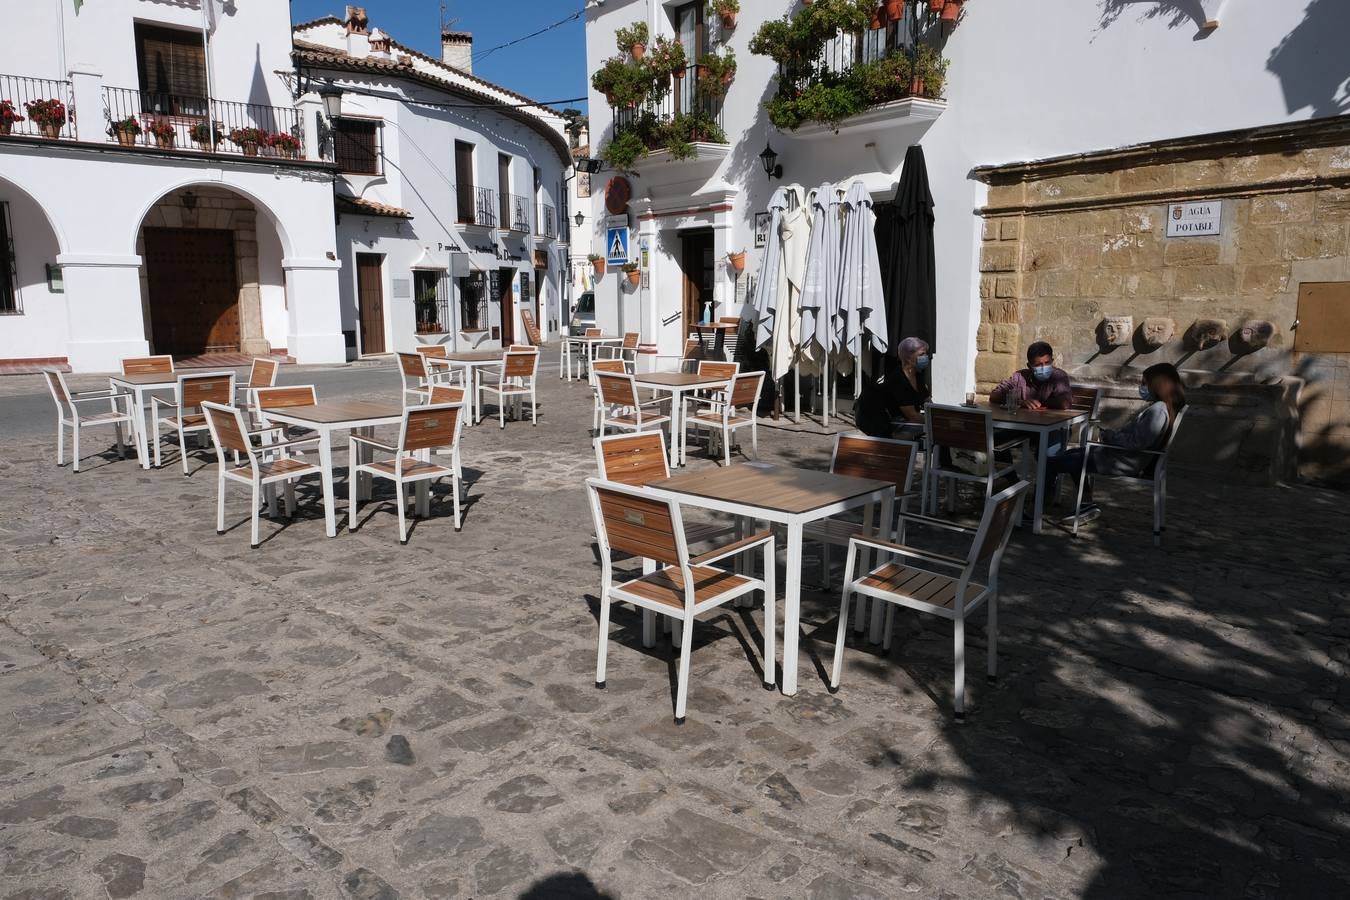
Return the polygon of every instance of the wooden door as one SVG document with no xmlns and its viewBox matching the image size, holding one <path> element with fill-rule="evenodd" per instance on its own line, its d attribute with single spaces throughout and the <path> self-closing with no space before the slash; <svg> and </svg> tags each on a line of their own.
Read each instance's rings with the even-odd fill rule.
<svg viewBox="0 0 1350 900">
<path fill-rule="evenodd" d="M 240 348 L 239 300 L 233 231 L 228 230 L 198 229 L 144 228 L 144 240 L 152 341 L 155 354 L 193 355 L 209 352 L 238 352 Z"/>
<path fill-rule="evenodd" d="M 514 322 L 515 318 L 515 304 L 513 286 L 513 280 L 517 270 L 509 268 L 502 268 L 499 273 L 500 293 L 500 300 L 501 346 L 506 347 L 515 342 Z"/>
<path fill-rule="evenodd" d="M 713 316 L 714 281 L 715 277 L 714 257 L 714 237 L 712 231 L 700 231 L 681 234 L 682 252 L 684 335 L 688 335 L 693 325 L 703 320 L 705 311 L 711 320 Z"/>
<path fill-rule="evenodd" d="M 510 179 L 511 157 L 505 154 L 499 154 L 498 165 L 498 193 L 500 218 L 497 224 L 499 229 L 508 230 L 514 224 L 511 219 L 511 184 Z"/>
<path fill-rule="evenodd" d="M 473 169 L 474 148 L 471 144 L 455 141 L 455 162 L 457 205 L 457 219 L 459 223 L 472 224 L 476 222 L 475 209 L 475 189 Z"/>
<path fill-rule="evenodd" d="M 385 352 L 384 307 L 382 280 L 382 267 L 383 255 L 377 254 L 357 253 L 356 259 L 357 294 L 360 323 L 360 354 L 365 355 Z"/>
</svg>

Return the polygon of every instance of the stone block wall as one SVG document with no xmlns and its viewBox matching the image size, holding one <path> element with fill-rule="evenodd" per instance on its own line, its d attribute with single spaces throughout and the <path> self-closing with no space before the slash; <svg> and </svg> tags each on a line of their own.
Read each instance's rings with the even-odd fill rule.
<svg viewBox="0 0 1350 900">
<path fill-rule="evenodd" d="M 1210 411 L 1213 417 L 1253 417 L 1238 452 L 1214 449 L 1214 459 L 1249 472 L 1268 463 L 1267 478 L 1291 476 L 1294 456 L 1281 448 L 1302 442 L 1309 475 L 1323 475 L 1327 441 L 1350 443 L 1350 414 L 1339 407 L 1331 389 L 1347 361 L 1292 352 L 1299 285 L 1304 282 L 1350 281 L 1350 116 L 1284 127 L 1229 133 L 975 171 L 989 186 L 979 259 L 981 318 L 976 337 L 975 377 L 981 392 L 1024 363 L 1024 347 L 1036 338 L 1051 341 L 1059 364 L 1080 380 L 1107 384 L 1133 382 L 1147 365 L 1166 360 L 1181 368 L 1196 400 L 1223 395 Z M 1222 205 L 1221 233 L 1214 236 L 1166 237 L 1168 204 L 1202 198 Z M 1173 336 L 1158 348 L 1147 345 L 1139 328 L 1145 318 L 1171 319 Z M 1103 334 L 1106 317 L 1131 317 L 1134 331 L 1123 346 L 1107 346 Z M 1268 321 L 1274 328 L 1266 347 L 1253 351 L 1239 339 L 1243 325 Z M 1196 322 L 1221 322 L 1224 339 L 1205 347 L 1192 339 Z M 1301 400 L 1273 387 L 1292 377 L 1309 383 Z M 1245 390 L 1251 393 L 1252 406 L 1230 402 Z M 1272 435 L 1267 447 L 1251 434 Z"/>
</svg>

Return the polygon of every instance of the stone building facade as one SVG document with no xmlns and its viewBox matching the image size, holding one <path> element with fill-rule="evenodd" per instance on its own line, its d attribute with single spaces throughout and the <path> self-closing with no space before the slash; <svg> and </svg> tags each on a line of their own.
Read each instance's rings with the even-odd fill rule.
<svg viewBox="0 0 1350 900">
<path fill-rule="evenodd" d="M 1093 153 L 977 169 L 974 175 L 988 184 L 979 261 L 981 314 L 977 333 L 976 382 L 982 391 L 1023 364 L 1025 344 L 1041 338 L 1055 345 L 1058 362 L 1081 380 L 1102 382 L 1119 405 L 1131 395 L 1137 373 L 1154 362 L 1171 361 L 1183 370 L 1195 405 L 1178 453 L 1265 479 L 1304 475 L 1335 478 L 1350 476 L 1350 353 L 1295 353 L 1294 334 L 1302 285 L 1350 282 L 1350 119 L 1342 117 L 1192 137 Z M 1221 209 L 1218 235 L 1167 237 L 1170 204 L 1213 200 Z"/>
</svg>

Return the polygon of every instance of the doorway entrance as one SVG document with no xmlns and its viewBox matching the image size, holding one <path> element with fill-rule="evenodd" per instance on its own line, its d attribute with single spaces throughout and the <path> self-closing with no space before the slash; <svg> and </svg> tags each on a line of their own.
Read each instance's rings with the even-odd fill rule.
<svg viewBox="0 0 1350 900">
<path fill-rule="evenodd" d="M 515 268 L 500 268 L 498 275 L 500 290 L 500 324 L 501 332 L 500 336 L 501 346 L 506 347 L 515 343 L 515 310 L 514 287 L 513 283 L 516 272 Z"/>
<path fill-rule="evenodd" d="M 152 345 L 155 353 L 187 356 L 213 352 L 240 352 L 239 292 L 234 237 L 232 230 L 146 227 L 143 231 Z"/>
<path fill-rule="evenodd" d="M 694 325 L 705 320 L 711 321 L 715 315 L 713 309 L 715 276 L 714 253 L 714 233 L 710 230 L 681 232 L 681 265 L 683 276 L 683 313 L 684 335 L 688 335 Z"/>
<path fill-rule="evenodd" d="M 382 266 L 383 256 L 379 254 L 356 253 L 356 269 L 358 310 L 360 325 L 360 355 L 385 353 L 385 341 L 383 307 Z"/>
</svg>

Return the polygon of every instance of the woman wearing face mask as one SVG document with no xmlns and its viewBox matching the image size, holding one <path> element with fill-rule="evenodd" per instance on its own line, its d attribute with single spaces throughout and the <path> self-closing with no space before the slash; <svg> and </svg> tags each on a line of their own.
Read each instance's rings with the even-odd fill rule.
<svg viewBox="0 0 1350 900">
<path fill-rule="evenodd" d="M 900 342 L 897 356 L 886 356 L 884 377 L 875 383 L 865 382 L 855 410 L 855 424 L 866 434 L 879 437 L 894 437 L 896 429 L 912 428 L 921 431 L 923 426 L 923 408 L 932 396 L 928 374 L 930 360 L 928 346 L 921 338 L 909 337 Z"/>
<path fill-rule="evenodd" d="M 1185 392 L 1178 370 L 1171 363 L 1158 363 L 1144 370 L 1138 396 L 1148 404 L 1124 427 L 1118 430 L 1102 429 L 1096 440 L 1111 446 L 1095 449 L 1089 458 L 1088 474 L 1139 475 L 1156 458 L 1130 451 L 1161 449 L 1166 443 L 1176 416 L 1186 404 Z M 1047 476 L 1051 485 L 1059 474 L 1067 474 L 1076 481 L 1082 468 L 1084 449 L 1077 448 L 1047 459 Z M 1083 504 L 1079 511 L 1080 520 L 1095 518 L 1101 510 L 1092 500 L 1092 487 L 1090 482 L 1084 487 Z"/>
</svg>

